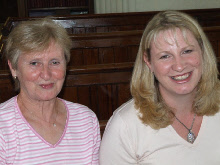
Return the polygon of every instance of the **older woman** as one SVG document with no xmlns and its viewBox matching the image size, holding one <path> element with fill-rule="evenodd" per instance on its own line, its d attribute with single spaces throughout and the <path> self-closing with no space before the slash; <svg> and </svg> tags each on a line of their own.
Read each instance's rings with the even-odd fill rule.
<svg viewBox="0 0 220 165">
<path fill-rule="evenodd" d="M 183 13 L 175 11 L 165 11 L 157 14 L 148 24 L 143 34 L 133 72 L 131 83 L 131 91 L 133 99 L 129 101 L 116 110 L 109 122 L 105 131 L 101 145 L 100 154 L 100 164 L 105 165 L 114 165 L 118 164 L 122 165 L 133 164 L 170 165 L 208 165 L 220 165 L 220 115 L 219 111 L 220 97 L 220 86 L 218 78 L 218 73 L 215 55 L 207 38 L 202 29 L 194 19 Z"/>
<path fill-rule="evenodd" d="M 6 45 L 6 56 L 11 73 L 15 81 L 16 88 L 19 92 L 18 95 L 5 102 L 0 105 L 0 164 L 79 164 L 99 164 L 98 156 L 100 141 L 100 135 L 99 124 L 95 114 L 85 106 L 64 100 L 57 97 L 62 88 L 66 73 L 66 66 L 70 58 L 71 41 L 65 29 L 50 19 L 45 18 L 39 20 L 23 22 L 16 26 L 9 36 Z"/>
</svg>

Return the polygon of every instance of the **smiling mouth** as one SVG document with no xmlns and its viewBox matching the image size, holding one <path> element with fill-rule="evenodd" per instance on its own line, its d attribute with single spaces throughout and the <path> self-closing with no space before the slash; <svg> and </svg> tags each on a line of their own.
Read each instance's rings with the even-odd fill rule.
<svg viewBox="0 0 220 165">
<path fill-rule="evenodd" d="M 41 88 L 48 89 L 53 87 L 53 83 L 49 83 L 51 84 L 43 84 L 39 86 L 43 87 Z"/>
<path fill-rule="evenodd" d="M 177 80 L 178 81 L 187 79 L 191 74 L 191 72 L 185 74 L 184 75 L 178 76 L 174 76 L 170 77 L 174 80 Z"/>
</svg>

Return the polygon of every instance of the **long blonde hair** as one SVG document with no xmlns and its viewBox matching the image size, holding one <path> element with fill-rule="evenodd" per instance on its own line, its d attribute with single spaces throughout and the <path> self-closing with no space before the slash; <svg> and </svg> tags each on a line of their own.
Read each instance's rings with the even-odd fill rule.
<svg viewBox="0 0 220 165">
<path fill-rule="evenodd" d="M 216 57 L 210 43 L 207 38 L 200 25 L 190 16 L 184 13 L 176 11 L 163 11 L 154 16 L 152 20 L 148 24 L 145 29 L 141 40 L 138 52 L 135 63 L 130 86 L 131 88 L 131 93 L 133 97 L 135 102 L 135 106 L 139 112 L 139 117 L 143 123 L 150 126 L 155 129 L 158 129 L 166 127 L 171 124 L 174 116 L 171 109 L 167 106 L 160 94 L 158 87 L 158 83 L 154 76 L 149 69 L 143 59 L 144 51 L 148 56 L 149 61 L 150 59 L 150 45 L 152 41 L 154 41 L 159 32 L 169 30 L 181 29 L 183 35 L 187 29 L 193 34 L 199 44 L 201 49 L 203 53 L 203 71 L 201 79 L 198 85 L 198 89 L 193 105 L 194 110 L 197 115 L 213 115 L 219 111 L 219 107 L 220 95 L 219 91 L 220 86 L 218 76 L 217 62 Z"/>
</svg>

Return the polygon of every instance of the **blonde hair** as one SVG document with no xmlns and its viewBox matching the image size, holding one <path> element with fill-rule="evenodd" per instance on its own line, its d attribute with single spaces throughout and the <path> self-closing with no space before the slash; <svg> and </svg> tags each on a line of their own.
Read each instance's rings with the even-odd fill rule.
<svg viewBox="0 0 220 165">
<path fill-rule="evenodd" d="M 68 63 L 70 59 L 70 50 L 72 46 L 72 41 L 69 36 L 66 30 L 60 25 L 55 22 L 51 19 L 47 17 L 46 18 L 36 19 L 37 20 L 24 21 L 20 23 L 16 26 L 15 27 L 9 35 L 7 40 L 6 42 L 6 46 L 5 51 L 6 59 L 10 61 L 12 65 L 13 69 L 17 69 L 18 57 L 25 53 L 38 52 L 44 51 L 45 50 L 50 46 L 51 42 L 54 42 L 59 45 L 63 49 L 66 61 L 66 63 Z M 18 91 L 20 87 L 18 79 L 14 79 L 15 81 L 15 87 Z"/>
<path fill-rule="evenodd" d="M 151 41 L 156 42 L 155 39 L 159 32 L 169 30 L 181 29 L 183 36 L 188 29 L 194 36 L 199 44 L 201 49 L 203 53 L 203 70 L 201 79 L 198 85 L 198 91 L 197 91 L 193 106 L 194 110 L 197 115 L 213 115 L 219 111 L 219 107 L 220 95 L 219 90 L 220 86 L 219 84 L 217 64 L 216 57 L 211 46 L 211 45 L 201 27 L 192 17 L 184 13 L 176 11 L 163 11 L 154 16 L 152 20 L 148 24 L 145 29 L 141 40 L 132 75 L 132 78 L 130 86 L 131 88 L 131 93 L 133 97 L 135 102 L 135 106 L 139 112 L 139 116 L 143 123 L 150 126 L 155 129 L 158 129 L 166 127 L 171 124 L 174 116 L 171 109 L 166 104 L 163 100 L 158 88 L 158 83 L 153 74 L 149 69 L 143 59 L 144 51 L 146 53 L 150 61 L 150 57 Z"/>
</svg>

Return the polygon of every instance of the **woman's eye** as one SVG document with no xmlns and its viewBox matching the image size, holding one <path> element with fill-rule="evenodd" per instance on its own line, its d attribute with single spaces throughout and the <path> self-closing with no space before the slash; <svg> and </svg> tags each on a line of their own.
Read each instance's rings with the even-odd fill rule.
<svg viewBox="0 0 220 165">
<path fill-rule="evenodd" d="M 159 58 L 161 59 L 166 59 L 170 56 L 168 55 L 164 55 Z"/>
<path fill-rule="evenodd" d="M 53 66 L 54 65 L 57 65 L 61 63 L 58 61 L 52 61 Z"/>
<path fill-rule="evenodd" d="M 30 65 L 37 66 L 38 64 L 38 62 L 30 62 Z"/>
<path fill-rule="evenodd" d="M 184 54 L 188 54 L 192 52 L 192 50 L 187 50 L 182 53 Z"/>
</svg>

